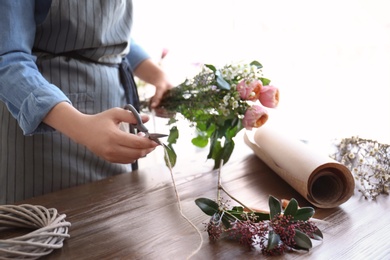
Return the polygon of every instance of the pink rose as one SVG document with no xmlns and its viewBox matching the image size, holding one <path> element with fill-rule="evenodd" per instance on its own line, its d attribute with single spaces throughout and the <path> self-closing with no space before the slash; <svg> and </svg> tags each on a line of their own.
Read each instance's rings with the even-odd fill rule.
<svg viewBox="0 0 390 260">
<path fill-rule="evenodd" d="M 163 48 L 161 56 L 161 60 L 165 58 L 169 51 L 167 48 Z"/>
<path fill-rule="evenodd" d="M 260 94 L 262 87 L 262 82 L 257 80 L 253 81 L 248 83 L 246 80 L 242 80 L 237 86 L 236 88 L 240 95 L 241 99 L 245 100 L 249 100 L 253 101 L 257 100 Z"/>
<path fill-rule="evenodd" d="M 271 85 L 267 85 L 269 86 L 263 86 L 263 87 L 260 92 L 259 99 L 260 103 L 266 107 L 273 108 L 274 108 L 278 105 L 279 101 L 279 89 Z"/>
<path fill-rule="evenodd" d="M 245 113 L 243 120 L 243 126 L 248 130 L 252 130 L 253 127 L 257 128 L 258 127 L 262 126 L 268 119 L 268 115 L 267 110 L 263 107 L 258 105 L 254 105 L 247 109 Z"/>
</svg>

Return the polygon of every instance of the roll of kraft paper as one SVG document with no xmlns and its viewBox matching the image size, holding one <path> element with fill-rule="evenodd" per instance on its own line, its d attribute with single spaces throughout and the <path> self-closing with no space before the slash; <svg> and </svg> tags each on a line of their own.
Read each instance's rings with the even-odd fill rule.
<svg viewBox="0 0 390 260">
<path fill-rule="evenodd" d="M 334 208 L 347 201 L 354 193 L 355 182 L 352 174 L 347 167 L 332 159 L 324 153 L 322 153 L 297 139 L 292 138 L 268 126 L 265 125 L 255 130 L 246 132 L 244 136 L 245 143 L 252 148 L 256 155 L 276 173 L 312 204 L 319 208 Z"/>
</svg>

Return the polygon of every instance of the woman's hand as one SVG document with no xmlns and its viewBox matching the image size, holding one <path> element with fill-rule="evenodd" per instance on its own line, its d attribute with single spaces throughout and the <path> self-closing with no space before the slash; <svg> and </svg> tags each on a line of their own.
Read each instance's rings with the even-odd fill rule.
<svg viewBox="0 0 390 260">
<path fill-rule="evenodd" d="M 69 104 L 64 102 L 55 106 L 49 113 L 44 120 L 44 122 L 71 138 L 76 142 L 84 145 L 95 154 L 108 161 L 115 163 L 131 163 L 153 151 L 158 144 L 140 134 L 136 135 L 125 132 L 119 128 L 121 122 L 136 124 L 136 120 L 130 111 L 119 108 L 113 108 L 95 115 L 86 115 L 81 113 Z M 141 119 L 145 122 L 149 119 L 148 116 L 143 115 Z"/>
<path fill-rule="evenodd" d="M 163 96 L 165 92 L 173 87 L 173 86 L 164 76 L 159 82 L 155 83 L 156 90 L 155 95 L 151 98 L 150 105 L 151 108 L 154 109 L 159 105 Z"/>
<path fill-rule="evenodd" d="M 159 104 L 162 98 L 164 93 L 168 90 L 173 87 L 168 78 L 166 74 L 159 65 L 154 62 L 150 59 L 146 59 L 137 66 L 134 71 L 134 75 L 146 82 L 156 87 L 155 95 L 152 97 L 150 105 L 151 108 L 156 108 Z"/>
</svg>

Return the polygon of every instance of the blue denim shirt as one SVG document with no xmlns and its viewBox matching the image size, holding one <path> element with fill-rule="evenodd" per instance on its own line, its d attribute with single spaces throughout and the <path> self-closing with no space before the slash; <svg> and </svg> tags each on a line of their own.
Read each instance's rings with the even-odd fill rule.
<svg viewBox="0 0 390 260">
<path fill-rule="evenodd" d="M 20 0 L 1 0 L 0 19 L 0 100 L 5 103 L 11 114 L 18 122 L 25 135 L 54 130 L 42 122 L 47 113 L 57 104 L 61 102 L 70 102 L 66 95 L 56 86 L 47 81 L 40 73 L 35 63 L 36 58 L 32 53 L 32 49 L 34 41 L 36 26 L 44 20 L 50 7 L 51 1 L 43 0 L 30 1 Z M 135 68 L 143 60 L 149 57 L 145 51 L 133 41 L 131 41 L 130 52 L 127 56 L 132 67 Z"/>
</svg>

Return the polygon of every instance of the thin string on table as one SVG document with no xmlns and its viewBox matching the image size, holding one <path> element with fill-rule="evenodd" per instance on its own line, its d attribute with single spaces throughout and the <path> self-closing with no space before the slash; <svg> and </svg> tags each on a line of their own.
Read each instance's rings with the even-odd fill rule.
<svg viewBox="0 0 390 260">
<path fill-rule="evenodd" d="M 201 232 L 191 220 L 184 214 L 182 210 L 181 201 L 177 188 L 175 179 L 173 173 L 172 166 L 169 159 L 169 156 L 164 144 L 163 143 L 164 154 L 170 173 L 174 190 L 176 197 L 178 207 L 180 214 L 196 231 L 199 234 L 200 240 L 199 246 L 186 258 L 189 259 L 195 255 L 199 252 L 204 242 L 203 237 Z M 155 110 L 151 110 L 153 127 L 154 131 L 156 128 L 156 115 Z"/>
<path fill-rule="evenodd" d="M 170 172 L 171 177 L 175 193 L 180 214 L 197 232 L 198 233 L 200 238 L 200 242 L 198 248 L 193 251 L 187 258 L 188 260 L 199 252 L 203 244 L 203 237 L 201 233 L 201 232 L 191 220 L 183 213 L 181 205 L 181 201 L 177 188 L 175 180 L 173 173 L 171 164 L 169 158 L 167 150 L 163 144 L 164 151 L 164 155 L 166 159 Z"/>
</svg>

